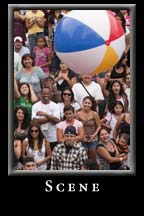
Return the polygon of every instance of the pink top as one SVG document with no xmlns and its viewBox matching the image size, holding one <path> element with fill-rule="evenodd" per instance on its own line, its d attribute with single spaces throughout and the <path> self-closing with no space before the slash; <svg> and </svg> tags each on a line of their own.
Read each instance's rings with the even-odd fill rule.
<svg viewBox="0 0 144 216">
<path fill-rule="evenodd" d="M 48 56 L 50 55 L 51 51 L 52 50 L 48 47 L 45 47 L 41 49 L 38 48 L 38 46 L 35 46 L 33 50 L 33 52 L 35 56 L 34 60 L 35 66 L 39 66 L 48 62 Z M 49 71 L 49 67 L 48 65 L 44 67 L 42 67 L 42 68 L 45 73 L 48 73 Z"/>
<path fill-rule="evenodd" d="M 63 130 L 63 135 L 66 128 L 67 127 L 71 125 L 67 123 L 66 120 L 65 121 L 61 121 L 61 122 L 57 124 L 57 128 L 59 128 Z M 81 122 L 78 120 L 74 119 L 74 122 L 72 126 L 73 126 L 76 128 L 76 132 L 78 135 L 78 128 L 82 126 L 83 126 L 82 122 Z"/>
</svg>

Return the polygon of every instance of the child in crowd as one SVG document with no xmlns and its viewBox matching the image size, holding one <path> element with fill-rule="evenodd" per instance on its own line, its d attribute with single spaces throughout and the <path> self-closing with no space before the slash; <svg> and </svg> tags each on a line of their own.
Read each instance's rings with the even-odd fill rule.
<svg viewBox="0 0 144 216">
<path fill-rule="evenodd" d="M 51 49 L 47 46 L 46 41 L 44 37 L 39 37 L 37 40 L 37 44 L 34 48 L 33 50 L 34 58 L 34 62 L 35 66 L 37 66 L 41 67 L 43 71 L 44 71 L 47 76 L 49 75 L 49 65 L 51 65 Z"/>
<path fill-rule="evenodd" d="M 127 160 L 125 161 L 123 161 L 122 165 L 122 169 L 127 170 L 131 169 L 129 167 L 130 151 L 128 144 L 130 141 L 130 136 L 128 134 L 124 133 L 122 133 L 117 141 L 117 148 L 120 154 L 125 153 L 123 154 L 127 154 Z"/>
</svg>

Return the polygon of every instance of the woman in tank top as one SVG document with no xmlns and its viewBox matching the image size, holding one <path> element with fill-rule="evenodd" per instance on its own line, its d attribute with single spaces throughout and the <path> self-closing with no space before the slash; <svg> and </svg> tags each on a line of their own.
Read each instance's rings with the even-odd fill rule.
<svg viewBox="0 0 144 216">
<path fill-rule="evenodd" d="M 90 96 L 86 96 L 83 100 L 83 109 L 77 113 L 77 119 L 81 121 L 83 123 L 84 129 L 84 138 L 82 144 L 86 149 L 88 153 L 88 158 L 95 159 L 96 157 L 97 134 L 101 127 L 100 118 L 97 112 L 93 110 L 93 102 Z"/>
<path fill-rule="evenodd" d="M 98 134 L 98 140 L 99 140 L 98 144 L 96 148 L 97 155 L 96 159 L 100 170 L 119 170 L 121 169 L 121 165 L 122 161 L 126 160 L 127 158 L 126 154 L 119 154 L 119 153 L 115 144 L 113 140 L 109 138 L 109 134 L 106 128 L 101 128 Z"/>
<path fill-rule="evenodd" d="M 51 152 L 50 145 L 47 139 L 46 139 L 41 131 L 40 126 L 35 123 L 32 123 L 29 128 L 28 133 L 28 138 L 26 138 L 23 142 L 22 155 L 23 157 L 27 156 L 31 156 L 34 157 L 35 164 L 36 166 L 36 170 L 46 170 L 47 168 L 47 164 L 51 157 Z"/>
</svg>

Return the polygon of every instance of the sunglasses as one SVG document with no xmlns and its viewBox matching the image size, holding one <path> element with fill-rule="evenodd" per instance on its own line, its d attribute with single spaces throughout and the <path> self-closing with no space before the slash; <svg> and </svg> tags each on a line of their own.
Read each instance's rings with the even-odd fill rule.
<svg viewBox="0 0 144 216">
<path fill-rule="evenodd" d="M 37 133 L 40 131 L 36 130 L 31 130 L 32 134 L 33 132 Z"/>
<path fill-rule="evenodd" d="M 63 93 L 63 95 L 67 96 L 65 95 L 70 96 L 72 95 L 69 93 Z"/>
</svg>

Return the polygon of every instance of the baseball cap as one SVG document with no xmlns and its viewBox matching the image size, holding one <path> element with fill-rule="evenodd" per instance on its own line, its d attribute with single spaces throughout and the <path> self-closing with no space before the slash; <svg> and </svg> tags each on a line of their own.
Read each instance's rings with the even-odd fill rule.
<svg viewBox="0 0 144 216">
<path fill-rule="evenodd" d="M 21 42 L 23 41 L 22 37 L 18 36 L 17 35 L 14 39 L 14 43 L 17 39 L 18 40 Z"/>
<path fill-rule="evenodd" d="M 77 135 L 76 130 L 77 129 L 73 126 L 68 126 L 65 130 L 64 134 L 68 134 Z"/>
</svg>

